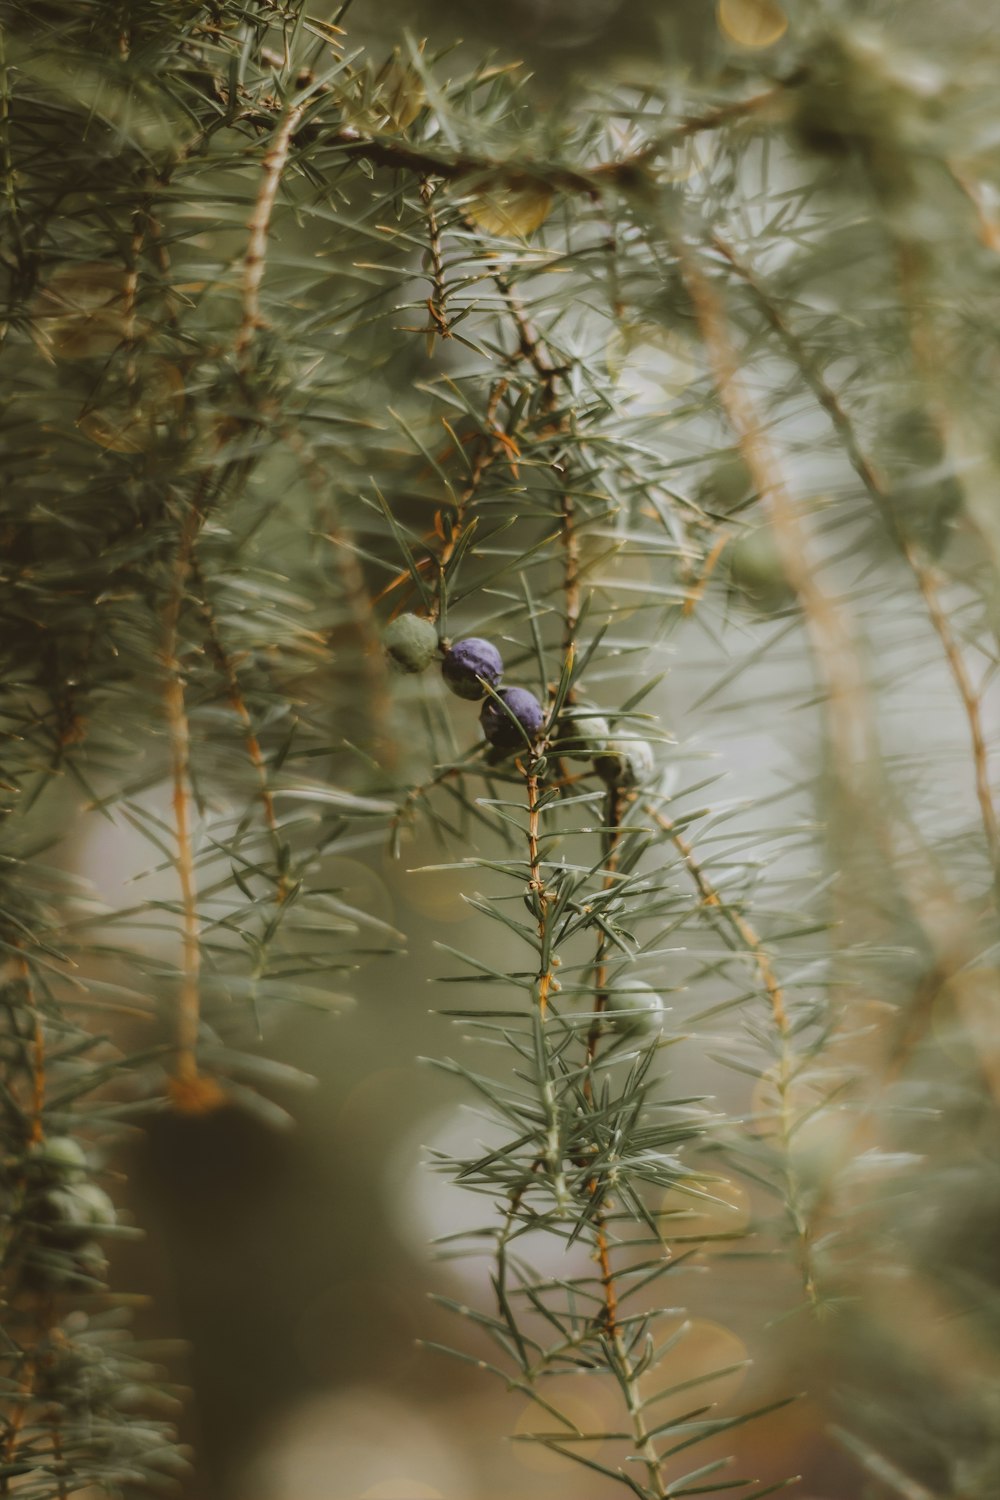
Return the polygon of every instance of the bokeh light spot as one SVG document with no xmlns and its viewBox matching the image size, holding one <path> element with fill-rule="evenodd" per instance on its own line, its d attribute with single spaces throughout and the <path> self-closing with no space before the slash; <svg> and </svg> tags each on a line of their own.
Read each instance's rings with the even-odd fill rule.
<svg viewBox="0 0 1000 1500">
<path fill-rule="evenodd" d="M 737 1334 L 723 1325 L 707 1319 L 694 1318 L 687 1321 L 685 1332 L 639 1380 L 644 1401 L 651 1401 L 650 1414 L 658 1424 L 705 1405 L 723 1405 L 737 1394 L 746 1377 L 747 1347 Z M 682 1385 L 687 1388 L 673 1391 L 673 1387 Z M 699 1383 L 692 1387 L 688 1383 L 697 1379 Z"/>
<path fill-rule="evenodd" d="M 719 0 L 717 11 L 719 27 L 727 39 L 743 47 L 757 49 L 773 45 L 787 31 L 788 19 L 782 7 L 773 0 Z"/>
</svg>

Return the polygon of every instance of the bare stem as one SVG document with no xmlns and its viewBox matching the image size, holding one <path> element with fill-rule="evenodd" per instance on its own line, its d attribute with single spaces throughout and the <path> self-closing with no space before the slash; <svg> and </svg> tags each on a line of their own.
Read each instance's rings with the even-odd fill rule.
<svg viewBox="0 0 1000 1500">
<path fill-rule="evenodd" d="M 498 271 L 493 273 L 493 279 L 506 303 L 517 331 L 519 353 L 535 370 L 541 386 L 543 412 L 552 414 L 557 402 L 557 380 L 562 370 L 555 362 L 543 336 L 538 332 L 505 274 Z M 582 605 L 580 548 L 576 517 L 576 509 L 572 495 L 564 485 L 560 493 L 561 539 L 564 552 L 563 592 L 564 596 L 564 625 L 562 646 L 564 655 L 575 642 Z M 554 423 L 554 431 L 564 430 L 566 424 L 565 420 Z"/>
<path fill-rule="evenodd" d="M 305 105 L 290 106 L 281 119 L 270 146 L 262 161 L 263 176 L 253 212 L 247 226 L 249 235 L 243 266 L 243 315 L 234 350 L 238 366 L 243 370 L 247 368 L 249 352 L 257 330 L 265 325 L 261 310 L 260 293 L 266 265 L 268 235 L 278 188 L 287 163 L 295 131 L 302 117 Z"/>
<path fill-rule="evenodd" d="M 529 873 L 527 891 L 535 909 L 538 935 L 543 955 L 536 981 L 535 997 L 542 1036 L 542 1051 L 548 1064 L 547 1049 L 544 1038 L 550 993 L 557 984 L 555 973 L 557 955 L 553 952 L 549 941 L 547 909 L 550 900 L 542 870 L 539 840 L 540 829 L 538 776 L 530 762 L 527 768 L 523 768 L 527 793 Z M 563 1150 L 554 1085 L 549 1071 L 539 1082 L 547 1123 L 547 1136 L 545 1158 L 557 1204 L 563 1211 L 569 1203 L 569 1193 L 563 1168 Z"/>
<path fill-rule="evenodd" d="M 441 338 L 452 338 L 448 321 L 446 303 L 447 292 L 445 279 L 440 226 L 433 203 L 435 185 L 431 179 L 425 176 L 420 184 L 420 195 L 425 207 L 428 223 L 428 239 L 432 273 L 432 291 L 426 302 L 431 322 L 428 327 L 428 342 L 432 349 L 435 332 Z"/>
<path fill-rule="evenodd" d="M 592 1099 L 593 1090 L 591 1074 L 603 1029 L 601 1017 L 607 1006 L 608 961 L 608 940 L 603 927 L 598 927 L 593 971 L 594 1015 L 588 1033 L 586 1047 L 587 1069 L 583 1084 L 583 1093 L 588 1102 Z M 604 1318 L 608 1334 L 613 1340 L 618 1338 L 617 1295 L 610 1255 L 606 1218 L 610 1204 L 605 1201 L 595 1215 L 595 1238 L 604 1299 Z M 606 892 L 614 884 L 617 869 L 620 835 L 621 793 L 612 786 L 607 792 L 605 818 L 604 875 L 601 888 Z M 591 1193 L 597 1192 L 598 1183 L 592 1178 L 587 1187 Z"/>
<path fill-rule="evenodd" d="M 174 1065 L 171 1093 L 178 1110 L 195 1113 L 216 1107 L 222 1098 L 218 1085 L 199 1076 L 197 1052 L 200 1023 L 200 926 L 191 821 L 190 751 L 191 737 L 186 702 L 183 669 L 179 656 L 179 625 L 181 610 L 192 565 L 193 549 L 203 516 L 202 504 L 196 500 L 190 507 L 182 525 L 170 589 L 163 617 L 163 642 L 161 657 L 166 674 L 164 704 L 170 749 L 172 796 L 176 842 L 175 864 L 180 889 L 182 920 L 181 983 L 177 1002 Z"/>
<path fill-rule="evenodd" d="M 196 557 L 191 558 L 191 572 L 198 586 L 200 611 L 204 620 L 209 650 L 226 685 L 230 703 L 241 724 L 247 753 L 257 779 L 259 792 L 265 823 L 272 840 L 276 861 L 281 861 L 282 842 L 264 757 L 241 686 L 234 661 L 223 643 Z M 283 869 L 279 875 L 275 898 L 279 904 L 285 900 L 288 892 L 288 875 Z"/>
<path fill-rule="evenodd" d="M 493 383 L 487 403 L 482 434 L 478 443 L 468 481 L 457 497 L 449 534 L 443 538 L 436 560 L 437 584 L 428 613 L 428 619 L 437 620 L 441 611 L 445 572 L 465 530 L 469 510 L 477 495 L 485 475 L 492 465 L 502 458 L 517 454 L 517 445 L 512 435 L 504 431 L 498 422 L 497 413 L 508 386 L 507 380 L 501 377 Z"/>
</svg>

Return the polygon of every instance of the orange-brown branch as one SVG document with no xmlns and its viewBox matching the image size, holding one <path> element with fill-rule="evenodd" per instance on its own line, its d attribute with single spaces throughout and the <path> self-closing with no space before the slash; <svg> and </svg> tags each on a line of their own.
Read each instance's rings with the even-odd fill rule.
<svg viewBox="0 0 1000 1500">
<path fill-rule="evenodd" d="M 809 386 L 843 444 L 847 456 L 912 573 L 921 594 L 963 706 L 972 747 L 976 793 L 993 871 L 1000 872 L 1000 830 L 989 777 L 987 745 L 983 728 L 981 697 L 974 687 L 960 647 L 947 614 L 941 605 L 937 578 L 934 571 L 902 529 L 892 504 L 890 483 L 861 446 L 853 422 L 837 394 L 819 371 L 805 346 L 750 268 L 738 257 L 732 247 L 715 234 L 712 243 L 752 291 L 766 319 Z M 913 355 L 927 377 L 932 356 L 926 334 L 916 334 Z M 914 266 L 904 258 L 900 273 L 912 303 Z"/>
<path fill-rule="evenodd" d="M 183 521 L 167 603 L 164 612 L 161 658 L 165 674 L 164 707 L 169 743 L 176 847 L 175 863 L 180 891 L 182 948 L 179 992 L 177 1001 L 174 1063 L 171 1094 L 178 1109 L 195 1113 L 214 1107 L 221 1101 L 221 1092 L 213 1082 L 199 1078 L 197 1055 L 200 1021 L 200 988 L 201 944 L 191 818 L 190 754 L 191 737 L 179 643 L 180 618 L 191 570 L 194 545 L 203 516 L 203 493 L 190 507 Z"/>
<path fill-rule="evenodd" d="M 869 759 L 871 730 L 867 708 L 867 692 L 851 633 L 834 598 L 822 587 L 807 548 L 803 526 L 784 479 L 768 434 L 745 387 L 722 299 L 692 250 L 680 243 L 675 247 L 681 276 L 687 290 L 708 357 L 719 399 L 771 524 L 784 571 L 800 603 L 814 658 L 825 686 L 828 701 L 827 722 L 837 775 L 844 789 L 856 796 L 858 776 Z"/>
<path fill-rule="evenodd" d="M 819 1304 L 819 1293 L 813 1259 L 814 1232 L 803 1208 L 801 1182 L 792 1166 L 789 1153 L 794 1122 L 790 1095 L 793 1072 L 791 1028 L 783 990 L 766 949 L 755 929 L 745 917 L 726 903 L 698 860 L 694 850 L 669 817 L 652 804 L 646 804 L 645 811 L 651 819 L 670 839 L 680 855 L 705 906 L 717 912 L 728 924 L 753 961 L 762 986 L 767 995 L 778 1040 L 779 1058 L 775 1084 L 779 1107 L 781 1135 L 785 1154 L 785 1175 L 789 1196 L 788 1217 L 796 1237 L 799 1267 L 806 1296 L 815 1308 Z"/>
<path fill-rule="evenodd" d="M 268 235 L 279 185 L 288 160 L 294 135 L 303 115 L 305 105 L 289 107 L 280 121 L 270 146 L 262 161 L 263 176 L 253 212 L 247 226 L 249 234 L 243 265 L 243 307 L 242 320 L 234 348 L 238 366 L 245 369 L 251 345 L 257 330 L 265 325 L 261 309 L 261 290 L 266 264 Z"/>
</svg>

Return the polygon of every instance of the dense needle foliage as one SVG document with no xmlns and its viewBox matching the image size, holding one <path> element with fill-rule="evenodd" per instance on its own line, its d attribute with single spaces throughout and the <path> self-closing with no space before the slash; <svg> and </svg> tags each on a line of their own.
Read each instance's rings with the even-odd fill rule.
<svg viewBox="0 0 1000 1500">
<path fill-rule="evenodd" d="M 784 1421 L 852 1454 L 859 1496 L 986 1497 L 1000 1467 L 998 1339 L 997 923 L 1000 858 L 985 697 L 997 655 L 999 270 L 996 16 L 877 5 L 733 0 L 663 13 L 661 51 L 552 79 L 507 55 L 399 37 L 364 45 L 368 17 L 285 0 L 5 0 L 0 61 L 3 796 L 2 1273 L 0 1490 L 39 1499 L 154 1485 L 184 1474 L 160 1354 L 130 1340 L 127 1303 L 107 1288 L 105 1249 L 130 1223 L 114 1149 L 151 1108 L 200 1115 L 232 1102 L 274 1116 L 261 1037 L 276 1006 L 339 1006 L 358 955 L 398 949 L 406 937 L 348 902 L 326 873 L 332 855 L 406 849 L 415 829 L 431 828 L 478 917 L 441 965 L 462 1003 L 442 1006 L 470 1044 L 444 1063 L 479 1102 L 466 1153 L 437 1164 L 483 1198 L 483 1229 L 442 1249 L 489 1258 L 491 1303 L 454 1308 L 473 1325 L 454 1351 L 537 1403 L 535 1440 L 639 1497 L 770 1492 L 794 1478 L 765 1457 Z M 737 1276 L 768 1322 L 775 1369 L 748 1397 L 717 1403 L 710 1370 L 683 1377 L 685 1277 Z M 72 847 L 100 819 L 147 841 L 157 894 L 114 906 L 75 875 Z M 798 765 L 769 786 L 710 761 L 746 720 L 786 724 Z M 504 680 L 448 695 L 438 659 L 461 636 L 499 649 Z M 613 1393 L 618 1416 L 604 1431 L 581 1430 L 546 1390 L 568 1372 Z M 698 1046 L 698 1087 L 670 1065 Z"/>
</svg>

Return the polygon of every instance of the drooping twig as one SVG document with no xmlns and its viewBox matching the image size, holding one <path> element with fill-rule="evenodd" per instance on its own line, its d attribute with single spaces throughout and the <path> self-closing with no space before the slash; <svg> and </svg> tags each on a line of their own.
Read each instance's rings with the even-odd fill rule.
<svg viewBox="0 0 1000 1500">
<path fill-rule="evenodd" d="M 176 840 L 176 867 L 180 886 L 182 913 L 182 960 L 181 987 L 178 999 L 175 1068 L 175 1079 L 179 1086 L 189 1085 L 198 1077 L 197 1054 L 200 1008 L 199 980 L 200 966 L 200 935 L 190 818 L 190 727 L 187 713 L 178 638 L 179 619 L 190 570 L 192 549 L 200 518 L 198 508 L 192 504 L 183 523 L 174 566 L 172 582 L 163 621 L 162 659 L 165 672 L 165 710 L 170 746 L 172 795 Z"/>
<path fill-rule="evenodd" d="M 807 549 L 804 527 L 784 481 L 771 441 L 746 389 L 721 297 L 691 249 L 680 242 L 675 246 L 679 268 L 704 342 L 719 399 L 772 527 L 783 569 L 800 602 L 812 650 L 827 693 L 827 728 L 834 751 L 834 767 L 842 788 L 856 798 L 872 747 L 866 688 L 851 633 L 833 597 L 823 588 Z"/>
<path fill-rule="evenodd" d="M 262 179 L 253 211 L 247 226 L 249 234 L 243 265 L 242 319 L 234 347 L 237 365 L 242 371 L 247 368 L 249 352 L 257 330 L 265 325 L 261 310 L 260 293 L 266 265 L 268 235 L 278 188 L 287 163 L 294 135 L 305 109 L 305 104 L 288 107 L 280 121 L 269 148 L 262 161 Z"/>
<path fill-rule="evenodd" d="M 224 645 L 197 558 L 192 553 L 191 574 L 198 587 L 198 607 L 204 621 L 209 651 L 226 686 L 230 704 L 241 724 L 246 750 L 258 783 L 258 790 L 266 826 L 272 841 L 276 861 L 280 866 L 282 858 L 282 842 L 266 765 L 234 661 Z M 286 869 L 280 868 L 274 897 L 280 905 L 288 895 L 288 877 Z"/>
<path fill-rule="evenodd" d="M 787 1207 L 789 1220 L 796 1235 L 803 1286 L 810 1303 L 815 1307 L 819 1305 L 819 1294 L 813 1262 L 811 1229 L 804 1207 L 802 1186 L 791 1162 L 791 1147 L 794 1121 L 792 1113 L 791 1086 L 794 1070 L 794 1052 L 790 1023 L 783 990 L 769 955 L 755 929 L 743 914 L 724 901 L 688 842 L 672 820 L 652 803 L 646 803 L 645 812 L 674 844 L 706 908 L 717 913 L 731 928 L 741 946 L 750 956 L 769 1001 L 778 1045 L 778 1071 L 775 1084 L 779 1105 L 784 1174 L 788 1192 Z"/>
<path fill-rule="evenodd" d="M 755 274 L 717 233 L 712 243 L 750 289 L 769 324 L 832 423 L 847 456 L 912 573 L 926 605 L 930 621 L 936 633 L 966 714 L 972 748 L 976 793 L 992 868 L 1000 874 L 1000 829 L 989 779 L 986 741 L 983 727 L 981 697 L 975 688 L 949 618 L 940 601 L 939 586 L 933 567 L 922 557 L 901 526 L 892 502 L 890 483 L 862 447 L 853 422 L 837 393 L 830 386 L 802 341 Z"/>
<path fill-rule="evenodd" d="M 204 484 L 197 499 L 190 505 L 182 524 L 163 619 L 161 659 L 165 674 L 164 705 L 169 743 L 176 846 L 175 863 L 180 889 L 182 922 L 182 948 L 180 986 L 177 1002 L 173 1075 L 170 1081 L 170 1094 L 177 1109 L 187 1113 L 201 1113 L 219 1106 L 223 1096 L 217 1083 L 200 1075 L 197 1060 L 201 1007 L 200 994 L 201 938 L 191 818 L 190 725 L 187 710 L 183 666 L 179 656 L 179 622 L 191 570 L 194 545 L 203 520 Z"/>
</svg>

